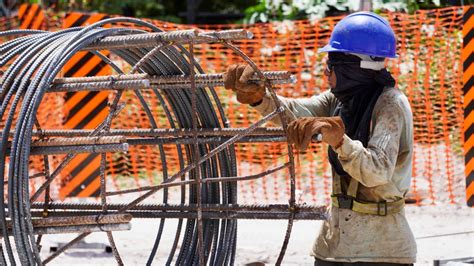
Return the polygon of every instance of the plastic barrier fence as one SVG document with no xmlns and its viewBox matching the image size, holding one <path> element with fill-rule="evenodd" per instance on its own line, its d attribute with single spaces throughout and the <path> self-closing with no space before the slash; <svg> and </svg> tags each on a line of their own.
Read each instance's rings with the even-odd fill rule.
<svg viewBox="0 0 474 266">
<path fill-rule="evenodd" d="M 419 204 L 451 203 L 464 204 L 466 197 L 466 176 L 464 172 L 463 133 L 464 110 L 463 103 L 463 59 L 461 55 L 463 39 L 463 9 L 458 7 L 419 11 L 413 15 L 396 13 L 384 14 L 393 27 L 398 39 L 398 58 L 388 63 L 389 69 L 398 81 L 398 86 L 408 97 L 414 113 L 415 139 L 412 186 L 408 196 Z M 334 26 L 341 17 L 329 17 L 314 22 L 306 21 L 293 21 L 248 25 L 196 25 L 203 30 L 218 30 L 243 27 L 254 33 L 254 39 L 236 43 L 262 70 L 289 70 L 297 76 L 297 84 L 280 86 L 278 94 L 288 97 L 300 97 L 311 96 L 327 89 L 327 82 L 323 76 L 324 56 L 316 51 L 326 43 Z M 130 185 L 130 179 L 137 186 L 157 184 L 161 167 L 158 151 L 145 146 L 131 148 L 125 156 L 109 155 L 108 172 L 116 189 Z M 326 145 L 314 144 L 311 151 L 299 155 L 297 188 L 300 192 L 299 198 L 301 202 L 328 203 L 331 190 L 330 165 L 327 161 Z M 275 143 L 241 144 L 236 146 L 238 161 L 238 172 L 243 174 L 256 173 L 269 168 L 286 155 L 281 153 L 283 144 Z M 240 187 L 240 202 L 266 201 L 271 202 L 286 200 L 289 183 L 287 177 L 279 175 L 266 178 L 259 181 L 250 181 Z M 206 73 L 224 72 L 227 66 L 237 62 L 238 56 L 219 44 L 199 45 L 197 52 L 197 60 Z M 247 106 L 238 104 L 233 96 L 222 88 L 216 88 L 220 99 L 224 102 L 227 115 L 232 127 L 246 126 L 260 115 Z M 139 99 L 130 95 L 123 100 L 128 104 L 116 120 L 122 127 L 128 123 L 130 128 L 148 123 L 145 112 L 139 108 Z M 168 160 L 167 168 L 179 169 L 179 161 L 174 148 L 165 146 Z M 164 30 L 190 28 L 190 26 L 158 21 L 150 21 Z M 144 95 L 150 105 L 159 106 L 159 101 L 151 95 Z M 165 117 L 158 107 L 153 112 L 158 117 Z M 63 17 L 63 21 L 68 21 L 68 17 L 82 15 L 73 13 Z M 472 57 L 472 50 L 466 55 Z M 68 186 L 66 181 L 62 186 Z"/>
</svg>

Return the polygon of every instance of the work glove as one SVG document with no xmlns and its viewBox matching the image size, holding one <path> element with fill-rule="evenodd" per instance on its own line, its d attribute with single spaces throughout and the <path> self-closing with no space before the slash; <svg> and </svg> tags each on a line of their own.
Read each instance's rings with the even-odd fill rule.
<svg viewBox="0 0 474 266">
<path fill-rule="evenodd" d="M 229 66 L 223 76 L 224 81 L 224 85 L 227 90 L 231 90 L 235 92 L 237 99 L 240 103 L 252 105 L 262 101 L 265 94 L 265 86 L 254 83 L 248 82 L 255 72 L 250 65 L 242 64 L 234 64 Z"/>
<path fill-rule="evenodd" d="M 288 142 L 295 145 L 296 148 L 301 151 L 305 151 L 312 140 L 313 136 L 316 136 L 321 133 L 322 141 L 325 142 L 335 149 L 339 148 L 342 144 L 345 131 L 344 123 L 340 117 L 336 116 L 337 117 L 308 117 L 300 118 L 289 123 L 288 128 Z"/>
</svg>

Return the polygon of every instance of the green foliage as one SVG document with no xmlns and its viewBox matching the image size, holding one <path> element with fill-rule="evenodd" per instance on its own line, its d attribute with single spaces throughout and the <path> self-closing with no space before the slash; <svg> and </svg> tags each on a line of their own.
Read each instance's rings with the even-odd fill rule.
<svg viewBox="0 0 474 266">
<path fill-rule="evenodd" d="M 157 0 L 20 0 L 18 4 L 25 3 L 37 3 L 45 7 L 53 7 L 56 12 L 64 11 L 65 12 L 75 11 L 84 12 L 97 12 L 109 14 L 130 16 L 142 18 L 147 18 L 163 20 L 178 23 L 186 23 L 186 13 L 188 6 L 186 0 L 177 1 Z M 224 18 L 226 14 L 241 14 L 245 8 L 256 4 L 258 0 L 230 0 L 226 1 L 218 0 L 194 0 L 198 7 L 197 12 L 204 12 L 210 14 L 223 14 Z M 221 23 L 235 22 L 224 19 Z"/>
<path fill-rule="evenodd" d="M 248 23 L 302 19 L 314 20 L 327 16 L 337 15 L 341 13 L 350 12 L 359 10 L 360 0 L 260 0 L 256 5 L 248 7 L 245 11 L 245 17 L 244 22 Z M 371 4 L 374 12 L 381 12 L 385 10 L 390 11 L 398 11 L 412 13 L 420 9 L 430 9 L 444 7 L 453 4 L 461 4 L 453 0 L 405 0 L 401 1 L 393 0 L 371 0 Z M 464 4 L 470 4 L 473 0 L 464 0 Z"/>
<path fill-rule="evenodd" d="M 372 0 L 373 5 L 375 12 L 380 12 L 385 9 L 389 11 L 402 11 L 407 12 L 411 14 L 421 9 L 431 9 L 443 7 L 448 6 L 450 1 L 442 0 L 406 0 L 402 1 L 386 0 Z"/>
<path fill-rule="evenodd" d="M 355 8 L 354 5 L 359 1 L 331 0 L 259 0 L 258 4 L 247 8 L 245 11 L 246 18 L 245 16 L 244 22 L 249 23 L 273 21 L 291 20 L 300 19 L 308 19 L 312 20 L 321 18 L 325 16 L 329 13 L 331 14 L 350 11 Z"/>
<path fill-rule="evenodd" d="M 85 10 L 94 11 L 111 14 L 122 14 L 124 15 L 142 18 L 148 18 L 164 20 L 178 23 L 182 20 L 178 17 L 176 12 L 169 12 L 176 9 L 175 5 L 171 5 L 165 1 L 138 1 L 130 0 L 96 1 L 91 0 L 86 2 L 86 4 L 84 7 Z"/>
<path fill-rule="evenodd" d="M 229 0 L 225 1 L 219 0 L 194 0 L 198 14 L 203 12 L 211 15 L 221 14 L 217 23 L 235 23 L 239 16 L 232 16 L 225 20 L 226 14 L 240 14 L 244 13 L 245 17 L 243 21 L 247 23 L 303 19 L 315 20 L 327 16 L 339 15 L 359 9 L 360 0 Z M 186 23 L 186 13 L 189 3 L 185 0 L 177 1 L 155 0 L 20 0 L 19 3 L 38 3 L 45 7 L 53 7 L 57 11 L 71 11 L 94 12 L 163 20 L 178 23 Z M 474 0 L 371 0 L 372 7 L 375 12 L 380 12 L 384 10 L 395 11 L 402 11 L 412 13 L 420 9 L 429 9 L 451 5 L 458 5 L 462 3 L 466 5 L 474 4 Z"/>
<path fill-rule="evenodd" d="M 257 4 L 257 0 L 229 0 L 225 1 L 219 0 L 202 0 L 201 4 L 200 5 L 200 11 L 214 12 L 219 13 L 240 13 L 246 8 Z"/>
</svg>

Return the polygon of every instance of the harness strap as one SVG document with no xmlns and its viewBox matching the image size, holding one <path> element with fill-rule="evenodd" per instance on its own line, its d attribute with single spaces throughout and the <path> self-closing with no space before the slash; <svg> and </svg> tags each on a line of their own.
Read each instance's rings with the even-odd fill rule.
<svg viewBox="0 0 474 266">
<path fill-rule="evenodd" d="M 392 214 L 400 212 L 405 206 L 405 202 L 403 198 L 393 202 L 386 202 L 386 201 L 375 203 L 371 203 L 361 202 L 351 197 L 342 194 L 340 195 L 331 195 L 333 206 L 346 209 L 350 209 L 356 212 L 375 215 L 384 216 L 388 214 Z"/>
<path fill-rule="evenodd" d="M 355 199 L 357 198 L 357 194 L 359 185 L 359 182 L 353 178 L 350 178 L 350 181 L 349 186 L 348 186 L 346 195 Z"/>
<path fill-rule="evenodd" d="M 388 202 L 384 201 L 376 203 L 377 202 L 364 202 L 357 200 L 357 193 L 359 186 L 359 182 L 353 178 L 351 178 L 347 189 L 347 194 L 342 191 L 341 177 L 338 175 L 333 173 L 334 178 L 333 181 L 333 186 L 332 205 L 339 208 L 350 209 L 353 211 L 361 213 L 368 214 L 383 216 L 400 212 L 405 206 L 405 202 L 403 198 L 393 202 Z"/>
<path fill-rule="evenodd" d="M 333 193 L 336 194 L 344 194 L 342 193 L 341 182 L 341 177 L 337 174 L 336 174 L 333 169 L 332 177 L 333 175 L 333 185 L 332 183 L 333 189 Z"/>
</svg>

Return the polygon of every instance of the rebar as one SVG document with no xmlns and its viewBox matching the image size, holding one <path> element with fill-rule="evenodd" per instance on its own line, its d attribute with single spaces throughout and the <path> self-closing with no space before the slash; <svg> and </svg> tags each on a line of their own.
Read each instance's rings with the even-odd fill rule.
<svg viewBox="0 0 474 266">
<path fill-rule="evenodd" d="M 113 144 L 126 143 L 126 138 L 122 136 L 101 136 L 99 137 L 83 137 L 63 138 L 59 138 L 44 140 L 33 142 L 31 146 L 38 147 L 64 146 L 84 145 Z"/>
<path fill-rule="evenodd" d="M 0 45 L 0 66 L 8 67 L 0 79 L 0 117 L 2 117 L 0 174 L 8 188 L 5 194 L 4 186 L 0 186 L 0 197 L 7 199 L 0 202 L 0 231 L 4 243 L 0 256 L 8 259 L 9 264 L 47 264 L 63 252 L 91 233 L 105 231 L 118 265 L 124 264 L 113 238 L 112 230 L 130 230 L 130 220 L 136 218 L 160 218 L 157 233 L 146 264 L 153 262 L 159 248 L 167 219 L 178 219 L 174 241 L 168 253 L 167 264 L 205 265 L 234 265 L 237 241 L 237 219 L 283 219 L 289 221 L 277 264 L 281 264 L 289 240 L 294 219 L 326 219 L 326 208 L 295 204 L 295 179 L 293 153 L 289 145 L 283 153 L 287 158 L 286 162 L 256 174 L 238 176 L 234 147 L 235 143 L 286 142 L 287 117 L 273 90 L 273 85 L 293 83 L 296 78 L 288 71 L 263 72 L 230 41 L 251 38 L 252 34 L 243 29 L 209 32 L 186 30 L 164 32 L 149 23 L 134 18 L 112 18 L 81 28 L 72 28 L 53 33 L 49 32 L 23 30 L 0 33 L 4 35 L 26 35 Z M 233 51 L 254 68 L 257 74 L 249 81 L 266 87 L 277 107 L 273 112 L 245 128 L 231 128 L 214 87 L 223 87 L 223 73 L 206 74 L 195 60 L 194 47 L 202 43 L 219 43 Z M 94 129 L 45 129 L 36 116 L 45 95 L 52 92 L 110 91 L 109 112 L 104 120 Z M 144 146 L 151 145 L 159 149 L 162 182 L 156 185 L 130 187 L 117 191 L 107 191 L 107 153 L 127 153 L 129 146 Z M 50 186 L 79 153 L 96 154 L 100 157 L 100 205 L 60 203 L 50 196 Z M 277 205 L 237 205 L 237 182 L 259 179 L 282 172 L 290 175 L 290 193 L 289 204 Z M 115 74 L 106 76 L 60 77 L 65 64 L 80 51 L 88 51 L 110 66 Z M 121 101 L 124 94 L 130 92 L 137 98 L 149 124 L 132 129 L 122 128 L 116 118 L 126 106 Z M 48 258 L 41 258 L 39 251 L 42 234 L 82 233 Z M 152 109 L 148 104 L 144 92 L 157 97 L 169 128 L 160 127 Z M 165 145 L 173 145 L 177 151 L 180 169 L 175 173 L 169 172 Z M 146 192 L 122 204 L 109 203 L 109 196 L 137 192 Z M 29 157 L 42 154 L 44 169 L 32 171 Z M 168 204 L 169 187 L 179 188 L 179 205 Z M 162 194 L 162 204 L 149 205 L 141 203 L 160 190 Z M 280 119 L 284 128 L 261 128 L 263 124 L 272 119 Z M 107 27 L 102 26 L 124 22 L 146 29 Z M 30 191 L 29 183 L 32 179 L 44 182 L 34 192 Z M 62 159 L 54 168 L 49 156 Z M 115 58 L 129 65 L 121 68 Z M 106 50 L 114 56 L 107 57 L 102 50 Z M 16 243 L 13 250 L 10 238 Z M 37 201 L 44 194 L 44 202 Z M 128 74 L 123 69 L 132 69 Z"/>
<path fill-rule="evenodd" d="M 284 204 L 271 204 L 247 205 L 231 204 L 227 205 L 219 204 L 202 204 L 201 207 L 204 212 L 227 212 L 240 211 L 245 213 L 258 212 L 277 213 L 284 213 L 290 211 L 288 205 Z M 192 212 L 197 209 L 197 205 L 148 204 L 142 204 L 134 206 L 127 211 L 127 215 L 134 212 L 142 213 L 151 212 L 159 213 L 160 212 Z M 85 203 L 81 204 L 61 203 L 50 203 L 49 208 L 52 216 L 67 212 L 95 211 L 100 210 L 103 206 L 100 204 L 89 204 Z M 326 216 L 326 206 L 295 205 L 295 213 L 312 213 L 312 215 L 318 215 L 324 219 Z M 124 204 L 107 204 L 107 208 L 111 211 L 118 211 L 126 205 Z M 32 204 L 33 213 L 41 214 L 40 212 L 34 211 L 42 208 L 42 203 L 38 202 Z"/>
<path fill-rule="evenodd" d="M 30 155 L 44 155 L 67 154 L 91 153 L 114 152 L 123 152 L 128 151 L 129 143 L 122 143 L 120 144 L 101 144 L 79 145 L 71 145 L 65 146 L 67 145 L 45 146 L 31 146 Z"/>
<path fill-rule="evenodd" d="M 204 42 L 205 43 L 229 40 L 249 39 L 254 36 L 246 30 L 238 29 L 236 30 L 231 30 L 207 32 L 200 32 L 196 30 L 189 30 L 153 33 L 106 37 L 96 41 L 84 48 L 84 50 L 101 50 L 106 49 L 111 50 L 123 48 L 128 48 L 132 47 L 136 48 L 141 47 L 151 47 L 166 42 L 183 43 L 187 43 L 192 40 L 196 43 Z"/>
<path fill-rule="evenodd" d="M 128 223 L 132 218 L 132 214 L 95 214 L 97 215 L 73 216 L 60 216 L 52 217 L 55 215 L 51 215 L 49 218 L 33 219 L 31 220 L 32 224 L 35 229 L 41 229 L 49 227 L 67 227 L 74 228 L 71 226 L 100 225 L 113 224 Z M 11 223 L 7 223 L 8 228 L 11 229 L 12 225 Z M 37 232 L 45 232 L 41 230 Z M 41 214 L 44 216 L 44 213 Z"/>
<path fill-rule="evenodd" d="M 102 133 L 102 136 L 114 136 L 137 137 L 191 137 L 194 133 L 193 129 L 184 128 L 182 129 L 171 128 L 173 129 L 151 128 L 144 128 L 140 129 L 110 129 L 110 131 Z M 64 138 L 73 137 L 83 137 L 91 135 L 94 130 L 90 129 L 72 129 L 74 130 L 62 129 L 55 130 L 47 129 L 41 130 L 33 130 L 31 135 L 38 137 L 42 136 L 45 137 L 60 137 Z M 214 136 L 222 136 L 231 137 L 245 130 L 245 128 L 220 128 L 212 129 L 200 128 L 196 130 L 199 137 Z M 281 137 L 286 137 L 285 132 L 280 128 L 269 127 L 267 128 L 257 127 L 255 130 L 245 136 L 252 137 L 258 136 Z"/>
<path fill-rule="evenodd" d="M 82 225 L 64 226 L 60 226 L 42 227 L 34 228 L 34 234 L 59 234 L 82 233 L 100 232 L 121 231 L 127 231 L 132 228 L 130 223 L 119 223 L 115 224 L 111 224 L 91 225 Z"/>
<path fill-rule="evenodd" d="M 279 211 L 243 211 L 239 208 L 234 210 L 224 211 L 212 211 L 208 212 L 202 209 L 202 219 L 206 220 L 209 219 L 215 220 L 228 219 L 235 220 L 242 219 L 265 220 L 288 220 L 288 216 L 293 213 L 295 215 L 293 219 L 302 220 L 320 220 L 327 219 L 327 216 L 321 213 L 320 210 L 312 211 L 300 210 L 302 211 L 288 209 Z M 193 210 L 188 212 L 184 211 L 137 211 L 132 210 L 126 212 L 134 218 L 163 219 L 161 218 L 170 219 L 197 219 L 197 207 Z M 100 211 L 90 211 L 75 211 L 57 212 L 51 213 L 51 217 L 65 217 L 70 216 L 93 215 L 100 214 Z M 33 217 L 41 215 L 41 212 L 32 212 Z"/>
<path fill-rule="evenodd" d="M 34 227 L 33 234 L 37 235 L 56 234 L 60 234 L 83 233 L 115 231 L 126 231 L 131 229 L 131 223 L 115 223 L 113 224 L 103 224 L 97 225 L 93 224 L 79 225 L 53 226 L 55 225 L 40 227 Z M 71 213 L 67 216 L 79 216 L 75 213 Z M 66 217 L 58 216 L 57 215 L 56 220 L 57 218 L 61 219 Z M 12 230 L 9 230 L 10 235 Z M 132 217 L 132 215 L 129 216 Z"/>
<path fill-rule="evenodd" d="M 53 85 L 47 90 L 50 92 L 63 92 L 86 91 L 120 90 L 133 89 L 144 89 L 154 87 L 161 89 L 191 89 L 190 77 L 184 75 L 180 75 L 157 77 L 152 77 L 145 75 L 125 75 L 121 76 L 104 76 L 100 78 L 96 77 L 88 78 L 71 78 L 71 80 L 64 78 L 55 81 Z M 223 77 L 223 73 L 215 74 L 200 74 L 194 75 L 194 85 L 199 88 L 220 86 L 224 86 Z M 286 71 L 270 71 L 263 73 L 266 79 L 268 79 L 272 85 L 295 83 L 295 76 Z M 256 75 L 248 81 L 255 83 L 263 83 Z"/>
</svg>

